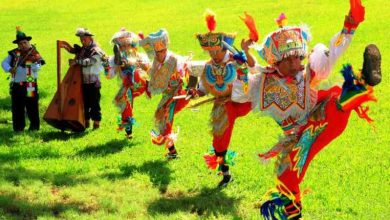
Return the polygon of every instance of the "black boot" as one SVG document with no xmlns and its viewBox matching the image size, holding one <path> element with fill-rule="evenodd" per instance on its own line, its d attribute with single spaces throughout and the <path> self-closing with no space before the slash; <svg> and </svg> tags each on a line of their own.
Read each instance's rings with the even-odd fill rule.
<svg viewBox="0 0 390 220">
<path fill-rule="evenodd" d="M 167 149 L 170 151 L 166 154 L 167 161 L 168 160 L 178 159 L 178 154 L 176 150 L 174 145 L 173 145 Z"/>
<path fill-rule="evenodd" d="M 365 81 L 368 85 L 373 86 L 378 85 L 381 81 L 381 55 L 379 50 L 377 46 L 373 44 L 369 44 L 371 45 L 366 46 L 364 53 L 364 58 L 362 74 Z"/>
<path fill-rule="evenodd" d="M 132 125 L 129 125 L 129 126 L 125 128 L 126 136 L 127 139 L 132 139 L 133 138 L 132 129 Z"/>
<path fill-rule="evenodd" d="M 232 176 L 229 171 L 229 166 L 228 166 L 224 164 L 223 164 L 221 168 L 222 173 L 223 177 L 223 178 L 218 184 L 218 188 L 223 188 L 227 186 L 232 180 Z"/>
</svg>

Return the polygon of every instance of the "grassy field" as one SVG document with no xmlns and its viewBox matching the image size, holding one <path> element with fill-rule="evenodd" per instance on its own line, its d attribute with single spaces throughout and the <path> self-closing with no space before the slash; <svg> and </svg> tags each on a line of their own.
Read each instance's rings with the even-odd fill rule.
<svg viewBox="0 0 390 220">
<path fill-rule="evenodd" d="M 135 100 L 135 116 L 137 120 L 134 140 L 124 140 L 124 134 L 115 131 L 117 110 L 111 103 L 118 88 L 119 81 L 102 79 L 102 107 L 103 119 L 101 129 L 80 134 L 62 133 L 49 126 L 43 120 L 40 132 L 13 134 L 11 123 L 11 107 L 6 74 L 0 73 L 0 219 L 183 219 L 259 219 L 258 203 L 261 197 L 274 183 L 273 162 L 265 166 L 261 165 L 256 158 L 256 153 L 266 151 L 277 141 L 281 131 L 271 119 L 251 114 L 237 121 L 230 148 L 238 152 L 237 165 L 231 169 L 236 180 L 222 191 L 214 189 L 220 177 L 206 169 L 202 156 L 211 146 L 208 123 L 211 105 L 201 106 L 196 112 L 186 108 L 175 117 L 175 128 L 180 127 L 180 135 L 176 145 L 182 158 L 168 163 L 163 157 L 164 148 L 151 145 L 149 134 L 153 124 L 153 116 L 159 97 L 148 100 L 144 96 Z M 205 8 L 210 7 L 217 13 L 217 31 L 238 32 L 238 40 L 247 36 L 247 30 L 238 17 L 246 10 L 255 17 L 261 38 L 276 28 L 274 20 L 280 12 L 285 12 L 291 24 L 307 23 L 310 27 L 313 37 L 310 47 L 319 42 L 327 43 L 334 34 L 341 29 L 344 16 L 348 10 L 348 1 L 332 0 L 324 1 L 312 0 L 266 1 L 195 1 L 186 0 L 176 1 L 117 1 L 78 1 L 24 0 L 18 1 L 2 0 L 0 6 L 0 28 L 1 56 L 5 57 L 8 50 L 14 49 L 15 26 L 20 25 L 27 34 L 32 36 L 35 44 L 47 63 L 40 72 L 40 113 L 42 117 L 56 89 L 56 66 L 55 43 L 58 38 L 73 43 L 79 43 L 74 34 L 76 27 L 86 26 L 95 34 L 96 39 L 108 54 L 113 54 L 109 41 L 111 36 L 122 27 L 138 32 L 142 31 L 146 34 L 164 27 L 169 31 L 171 39 L 171 50 L 184 55 L 192 51 L 195 59 L 207 59 L 207 54 L 202 51 L 194 37 L 195 33 L 207 31 L 202 16 Z M 319 154 L 309 169 L 301 188 L 307 192 L 303 198 L 303 215 L 305 219 L 390 219 L 390 141 L 389 130 L 390 84 L 388 58 L 390 54 L 390 46 L 387 33 L 390 3 L 386 0 L 363 0 L 366 10 L 366 20 L 359 28 L 350 47 L 337 64 L 328 84 L 341 81 L 338 71 L 343 63 L 351 63 L 360 68 L 362 61 L 362 51 L 367 43 L 376 43 L 382 51 L 383 82 L 375 88 L 379 103 L 371 104 L 370 115 L 375 121 L 375 130 L 353 113 L 348 127 L 342 135 Z"/>
</svg>

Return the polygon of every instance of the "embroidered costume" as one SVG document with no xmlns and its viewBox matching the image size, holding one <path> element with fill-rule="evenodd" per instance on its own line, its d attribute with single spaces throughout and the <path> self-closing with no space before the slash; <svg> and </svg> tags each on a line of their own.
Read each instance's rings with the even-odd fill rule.
<svg viewBox="0 0 390 220">
<path fill-rule="evenodd" d="M 153 62 L 151 67 L 148 72 L 150 80 L 148 86 L 148 91 L 152 95 L 163 94 L 155 112 L 155 128 L 151 132 L 152 143 L 158 145 L 165 145 L 169 152 L 166 157 L 169 159 L 173 159 L 177 157 L 177 152 L 174 143 L 176 141 L 177 135 L 172 130 L 174 119 L 174 115 L 184 108 L 188 104 L 189 100 L 183 99 L 173 99 L 174 96 L 186 94 L 186 92 L 183 88 L 184 83 L 186 83 L 190 72 L 187 59 L 175 54 L 168 50 L 169 39 L 168 32 L 164 29 L 162 29 L 157 32 L 151 34 L 144 39 L 140 41 L 140 45 L 144 48 L 150 58 L 153 58 Z M 163 60 L 157 60 L 161 58 Z"/>
<path fill-rule="evenodd" d="M 303 27 L 283 27 L 284 15 L 278 18 L 280 29 L 268 35 L 259 51 L 260 55 L 270 66 L 254 77 L 252 90 L 254 107 L 271 115 L 284 131 L 285 135 L 269 152 L 258 155 L 264 160 L 278 156 L 276 164 L 277 182 L 277 187 L 267 193 L 262 203 L 261 212 L 265 219 L 299 219 L 301 215 L 302 204 L 299 186 L 311 161 L 318 152 L 343 132 L 347 124 L 351 111 L 355 110 L 359 116 L 370 121 L 362 104 L 366 102 L 375 100 L 369 79 L 377 76 L 380 69 L 380 59 L 379 50 L 374 46 L 369 46 L 371 52 L 365 59 L 365 67 L 369 63 L 373 64 L 370 69 L 363 71 L 363 75 L 353 72 L 351 65 L 346 65 L 342 71 L 345 81 L 342 88 L 334 86 L 327 90 L 316 90 L 316 86 L 321 80 L 326 79 L 336 61 L 348 47 L 351 41 L 354 30 L 362 20 L 357 19 L 357 15 L 352 12 L 353 22 L 345 21 L 344 30 L 337 34 L 331 41 L 329 50 L 322 44 L 316 45 L 309 57 L 309 62 L 305 69 L 292 76 L 283 75 L 276 67 L 277 63 L 292 56 L 296 56 L 304 58 L 307 54 L 307 43 L 310 39 L 310 35 L 307 29 Z M 372 84 L 378 84 L 378 80 Z"/>
<path fill-rule="evenodd" d="M 123 29 L 113 35 L 111 42 L 114 46 L 114 56 L 109 57 L 107 65 L 105 65 L 105 73 L 107 78 L 112 78 L 118 75 L 121 80 L 120 88 L 114 99 L 114 103 L 119 109 L 121 115 L 118 118 L 118 130 L 125 130 L 127 138 L 132 138 L 133 124 L 135 123 L 135 119 L 133 116 L 133 106 L 134 98 L 143 94 L 147 90 L 146 72 L 149 67 L 149 60 L 146 55 L 138 52 L 137 49 L 139 38 L 135 33 Z"/>
<path fill-rule="evenodd" d="M 216 25 L 213 12 L 208 11 L 206 15 L 206 20 L 210 32 L 203 34 L 198 34 L 197 37 L 202 48 L 210 53 L 211 59 L 205 64 L 203 73 L 201 74 L 198 89 L 198 93 L 203 94 L 210 94 L 215 97 L 211 115 L 210 123 L 212 127 L 213 141 L 211 151 L 203 157 L 210 169 L 218 169 L 224 177 L 218 186 L 226 186 L 231 180 L 231 175 L 229 171 L 229 166 L 233 165 L 236 153 L 228 149 L 235 121 L 239 117 L 245 116 L 251 109 L 251 104 L 248 92 L 248 71 L 247 57 L 243 52 L 239 52 L 232 46 L 235 38 L 235 34 L 228 34 L 220 32 L 213 32 Z"/>
<path fill-rule="evenodd" d="M 25 118 L 26 110 L 30 123 L 29 130 L 39 130 L 40 126 L 39 111 L 38 101 L 39 101 L 37 80 L 38 78 L 38 71 L 45 62 L 37 50 L 34 45 L 30 45 L 29 41 L 33 38 L 21 31 L 20 27 L 17 27 L 16 38 L 13 43 L 18 44 L 18 48 L 12 50 L 8 52 L 8 56 L 2 61 L 2 67 L 5 72 L 11 73 L 10 91 L 12 103 L 12 113 L 13 131 L 23 131 L 25 127 Z"/>
</svg>

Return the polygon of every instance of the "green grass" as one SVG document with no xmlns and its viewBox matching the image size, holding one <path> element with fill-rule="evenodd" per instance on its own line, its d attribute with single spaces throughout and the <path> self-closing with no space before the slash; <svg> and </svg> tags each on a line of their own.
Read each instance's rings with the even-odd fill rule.
<svg viewBox="0 0 390 220">
<path fill-rule="evenodd" d="M 262 166 L 256 159 L 256 153 L 265 151 L 276 142 L 281 131 L 271 119 L 251 114 L 237 121 L 230 147 L 239 153 L 236 166 L 231 169 L 236 179 L 229 187 L 221 191 L 215 190 L 219 177 L 207 170 L 202 157 L 211 144 L 208 121 L 211 105 L 201 106 L 197 112 L 186 109 L 175 116 L 175 127 L 181 127 L 177 146 L 182 159 L 166 163 L 163 157 L 165 150 L 150 143 L 149 132 L 153 124 L 153 114 L 160 97 L 147 100 L 144 96 L 135 100 L 135 114 L 138 124 L 135 128 L 135 139 L 131 141 L 124 140 L 124 134 L 116 132 L 115 118 L 117 111 L 112 100 L 118 88 L 119 81 L 102 79 L 102 107 L 103 119 L 101 129 L 80 134 L 61 133 L 49 126 L 43 120 L 40 132 L 13 134 L 11 123 L 3 123 L 11 119 L 10 100 L 6 75 L 1 73 L 0 82 L 0 192 L 0 219 L 132 219 L 195 219 L 199 218 L 220 219 L 259 219 L 257 206 L 261 197 L 274 183 L 273 165 Z M 238 41 L 247 35 L 247 30 L 238 17 L 246 10 L 255 17 L 261 38 L 276 28 L 273 20 L 282 11 L 287 14 L 290 24 L 305 23 L 310 24 L 313 40 L 310 47 L 319 42 L 327 43 L 334 33 L 341 29 L 344 16 L 348 9 L 348 1 L 331 0 L 325 1 L 304 0 L 239 2 L 235 1 L 150 1 L 69 1 L 55 3 L 49 0 L 33 1 L 17 1 L 3 0 L 0 6 L 0 30 L 1 54 L 5 57 L 6 51 L 14 48 L 15 26 L 21 25 L 26 33 L 31 36 L 38 49 L 47 62 L 40 72 L 40 113 L 42 117 L 55 91 L 56 85 L 56 71 L 55 40 L 60 39 L 78 43 L 74 34 L 76 27 L 85 26 L 92 30 L 104 50 L 111 55 L 112 49 L 108 42 L 113 34 L 122 27 L 135 31 L 142 31 L 146 34 L 164 27 L 170 32 L 172 50 L 184 55 L 192 50 L 195 59 L 207 59 L 207 54 L 202 52 L 194 37 L 195 33 L 207 31 L 202 16 L 205 8 L 210 7 L 217 13 L 217 31 L 238 32 Z M 375 120 L 376 131 L 353 113 L 346 131 L 320 153 L 313 162 L 301 187 L 310 192 L 303 197 L 303 215 L 305 219 L 390 219 L 390 179 L 389 130 L 390 84 L 388 60 L 390 53 L 387 29 L 390 19 L 388 9 L 390 5 L 386 0 L 363 0 L 366 7 L 366 20 L 359 28 L 349 49 L 337 64 L 331 78 L 330 83 L 341 81 L 337 71 L 343 63 L 349 62 L 359 67 L 362 62 L 362 52 L 366 44 L 375 42 L 382 51 L 383 82 L 375 88 L 379 102 L 371 105 L 370 114 Z M 67 69 L 64 63 L 63 72 Z"/>
</svg>

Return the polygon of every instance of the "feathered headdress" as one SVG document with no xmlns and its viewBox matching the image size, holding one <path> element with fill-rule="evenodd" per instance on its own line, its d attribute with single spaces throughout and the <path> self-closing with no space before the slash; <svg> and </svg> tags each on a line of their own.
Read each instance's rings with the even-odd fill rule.
<svg viewBox="0 0 390 220">
<path fill-rule="evenodd" d="M 255 23 L 253 17 L 246 12 L 244 12 L 245 17 L 240 17 L 242 21 L 243 20 L 249 31 L 249 39 L 255 42 L 257 42 L 259 38 Z"/>
<path fill-rule="evenodd" d="M 214 33 L 213 31 L 215 30 L 216 26 L 215 13 L 209 9 L 207 9 L 204 15 L 207 27 L 209 31 L 208 33 L 202 34 L 197 34 L 196 36 L 202 48 L 207 51 L 214 50 L 222 50 L 224 47 L 224 43 L 225 43 L 231 46 L 233 43 L 236 36 L 236 34 L 229 34 L 221 32 Z"/>
<path fill-rule="evenodd" d="M 144 48 L 150 59 L 154 56 L 155 52 L 156 51 L 160 51 L 167 48 L 169 44 L 169 38 L 168 33 L 166 29 L 161 29 L 157 32 L 155 32 L 150 34 L 146 37 L 143 39 L 139 41 L 139 45 Z"/>
<path fill-rule="evenodd" d="M 299 26 L 287 27 L 287 19 L 283 12 L 279 17 L 275 20 L 278 25 L 280 29 L 268 35 L 265 39 L 261 47 L 257 49 L 258 52 L 261 58 L 263 58 L 268 64 L 272 65 L 278 62 L 287 57 L 292 56 L 307 56 L 308 52 L 308 43 L 310 40 L 310 33 L 307 26 Z"/>
<path fill-rule="evenodd" d="M 120 46 L 125 45 L 130 45 L 134 48 L 136 47 L 139 41 L 139 36 L 132 32 L 128 31 L 124 28 L 120 28 L 122 29 L 120 31 L 115 33 L 112 38 L 111 41 L 112 44 L 115 44 Z"/>
</svg>

